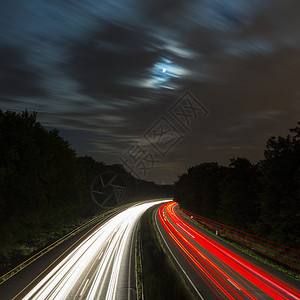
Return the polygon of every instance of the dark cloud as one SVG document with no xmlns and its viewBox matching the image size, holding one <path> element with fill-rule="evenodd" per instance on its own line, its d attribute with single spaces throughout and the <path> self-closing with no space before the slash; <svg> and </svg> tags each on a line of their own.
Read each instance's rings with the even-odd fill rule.
<svg viewBox="0 0 300 300">
<path fill-rule="evenodd" d="M 172 56 L 165 51 L 153 47 L 159 42 L 145 32 L 139 31 L 138 28 L 134 28 L 113 24 L 106 24 L 105 28 L 95 32 L 92 32 L 81 40 L 75 41 L 69 51 L 70 56 L 67 62 L 64 66 L 69 76 L 79 83 L 81 92 L 92 97 L 100 98 L 103 101 L 109 101 L 113 98 L 131 99 L 135 97 L 140 97 L 145 96 L 151 98 L 151 94 L 153 95 L 155 87 L 151 86 L 147 87 L 143 82 L 150 80 L 155 75 L 152 70 L 155 64 L 165 58 Z"/>
<path fill-rule="evenodd" d="M 209 117 L 195 122 L 191 131 L 157 166 L 148 179 L 169 182 L 191 165 L 206 161 L 217 161 L 226 165 L 232 156 L 247 156 L 254 162 L 262 158 L 266 140 L 271 135 L 286 135 L 288 128 L 294 126 L 300 115 L 300 91 L 298 81 L 300 77 L 300 3 L 296 0 L 245 0 L 157 1 L 82 1 L 75 4 L 69 1 L 51 1 L 29 0 L 21 4 L 12 0 L 8 4 L 0 3 L 1 26 L 0 41 L 0 71 L 1 77 L 0 100 L 3 107 L 13 109 L 40 108 L 39 120 L 48 126 L 60 128 L 65 138 L 69 139 L 78 152 L 112 163 L 118 162 L 118 155 L 134 142 L 140 139 L 148 127 L 161 116 L 166 114 L 169 106 L 187 89 L 191 90 L 194 94 L 210 111 Z"/>
<path fill-rule="evenodd" d="M 44 92 L 40 85 L 40 78 L 37 73 L 35 69 L 29 64 L 21 53 L 21 49 L 17 49 L 11 46 L 5 46 L 0 48 L 0 94 L 4 96 L 12 96 L 33 97 L 44 94 Z"/>
</svg>

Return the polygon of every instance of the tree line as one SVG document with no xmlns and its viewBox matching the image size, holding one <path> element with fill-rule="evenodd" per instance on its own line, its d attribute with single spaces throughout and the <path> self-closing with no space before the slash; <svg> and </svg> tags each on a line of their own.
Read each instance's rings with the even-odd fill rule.
<svg viewBox="0 0 300 300">
<path fill-rule="evenodd" d="M 268 139 L 264 153 L 264 159 L 253 165 L 247 158 L 232 158 L 228 167 L 222 166 L 215 162 L 200 164 L 189 168 L 185 174 L 181 175 L 175 185 L 175 200 L 184 208 L 202 216 L 271 240 L 298 249 L 300 248 L 300 237 L 299 233 L 300 221 L 300 121 L 298 127 L 291 129 L 287 137 L 272 137 Z"/>
<path fill-rule="evenodd" d="M 0 271 L 4 271 L 28 255 L 77 226 L 81 221 L 98 213 L 101 209 L 91 200 L 90 189 L 91 183 L 98 174 L 107 171 L 116 171 L 126 179 L 128 194 L 126 201 L 136 201 L 144 198 L 168 196 L 173 192 L 170 186 L 160 186 L 150 182 L 138 180 L 130 174 L 120 165 L 109 166 L 90 157 L 78 157 L 75 151 L 70 146 L 69 142 L 63 139 L 56 129 L 48 131 L 37 121 L 37 114 L 25 111 L 21 113 L 0 110 L 0 259 Z"/>
</svg>

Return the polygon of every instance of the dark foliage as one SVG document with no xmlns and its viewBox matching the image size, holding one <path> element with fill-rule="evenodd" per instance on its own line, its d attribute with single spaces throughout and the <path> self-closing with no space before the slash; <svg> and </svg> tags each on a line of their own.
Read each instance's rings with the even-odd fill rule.
<svg viewBox="0 0 300 300">
<path fill-rule="evenodd" d="M 190 299 L 194 298 L 189 289 L 177 271 L 175 267 L 163 249 L 158 239 L 158 235 L 155 231 L 155 225 L 152 217 L 153 213 L 153 209 L 149 209 L 143 215 L 140 224 L 141 224 L 140 231 L 140 237 L 142 257 L 142 264 L 143 268 L 142 272 L 144 292 L 144 299 L 172 299 L 177 300 Z"/>
<path fill-rule="evenodd" d="M 229 167 L 223 167 L 215 163 L 205 163 L 189 168 L 186 174 L 181 175 L 175 185 L 175 200 L 179 202 L 180 206 L 205 217 L 213 219 L 242 230 L 250 232 L 294 248 L 300 248 L 300 240 L 299 236 L 300 218 L 300 126 L 290 130 L 290 134 L 286 138 L 280 137 L 271 137 L 267 142 L 265 153 L 265 159 L 253 166 L 247 158 L 232 158 Z"/>
<path fill-rule="evenodd" d="M 139 181 L 130 174 L 120 165 L 109 166 L 90 157 L 77 157 L 75 151 L 71 149 L 69 143 L 59 136 L 58 130 L 47 131 L 36 119 L 36 113 L 30 114 L 26 111 L 20 114 L 9 111 L 4 112 L 0 110 L 0 241 L 0 269 L 5 270 L 76 226 L 84 219 L 99 213 L 100 209 L 91 199 L 90 192 L 90 187 L 95 176 L 108 170 L 120 173 L 126 180 L 129 193 L 126 202 L 135 201 L 152 196 L 159 197 L 170 196 L 170 188 L 143 181 Z"/>
</svg>

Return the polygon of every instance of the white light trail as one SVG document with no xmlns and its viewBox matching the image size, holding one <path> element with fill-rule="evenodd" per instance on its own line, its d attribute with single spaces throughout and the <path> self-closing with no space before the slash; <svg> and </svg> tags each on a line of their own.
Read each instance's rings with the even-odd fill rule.
<svg viewBox="0 0 300 300">
<path fill-rule="evenodd" d="M 108 221 L 90 235 L 68 255 L 48 274 L 22 299 L 63 299 L 74 298 L 75 295 L 81 297 L 85 295 L 85 299 L 99 299 L 97 298 L 115 299 L 119 280 L 121 265 L 124 261 L 126 251 L 130 245 L 130 240 L 137 222 L 143 213 L 150 207 L 170 200 L 160 201 L 151 202 L 135 205 L 122 212 Z"/>
</svg>

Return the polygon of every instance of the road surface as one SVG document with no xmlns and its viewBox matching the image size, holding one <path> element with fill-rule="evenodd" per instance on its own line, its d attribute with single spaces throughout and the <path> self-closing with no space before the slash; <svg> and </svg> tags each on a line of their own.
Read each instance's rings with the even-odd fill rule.
<svg viewBox="0 0 300 300">
<path fill-rule="evenodd" d="M 135 246 L 135 232 L 137 223 L 142 214 L 150 207 L 163 202 L 161 201 L 149 201 L 134 205 L 116 215 L 111 217 L 104 223 L 90 231 L 80 243 L 73 247 L 68 251 L 50 268 L 42 272 L 25 288 L 19 286 L 19 291 L 12 297 L 4 298 L 0 287 L 1 299 L 108 299 L 136 299 L 135 258 L 134 254 Z M 12 276 L 2 287 L 8 286 Z"/>
<path fill-rule="evenodd" d="M 177 266 L 184 275 L 196 298 L 201 299 L 251 299 L 255 300 L 262 299 L 284 299 L 288 300 L 295 299 L 300 299 L 299 283 L 289 279 L 285 281 L 266 271 L 262 263 L 254 263 L 255 260 L 248 260 L 238 251 L 214 238 L 206 232 L 197 227 L 189 221 L 180 213 L 176 202 L 170 202 L 163 205 L 158 209 L 155 220 L 165 246 Z"/>
</svg>

